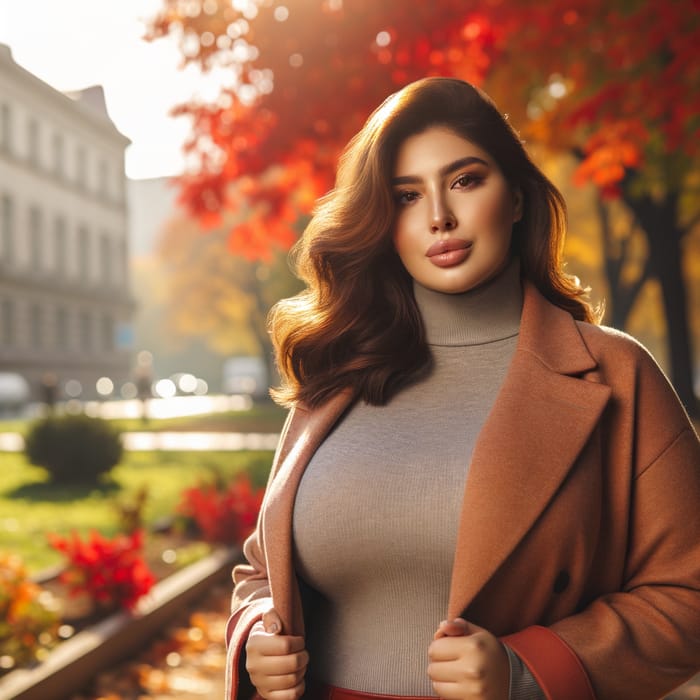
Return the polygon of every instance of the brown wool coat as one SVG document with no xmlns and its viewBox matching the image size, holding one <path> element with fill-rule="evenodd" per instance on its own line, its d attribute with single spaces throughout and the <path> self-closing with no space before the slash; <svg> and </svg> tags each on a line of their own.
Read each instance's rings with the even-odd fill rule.
<svg viewBox="0 0 700 700">
<path fill-rule="evenodd" d="M 700 442 L 666 379 L 644 349 L 622 333 L 577 322 L 526 284 L 521 330 L 513 362 L 475 447 L 465 490 L 446 617 L 462 616 L 498 635 L 519 653 L 551 700 L 641 700 L 659 698 L 700 669 Z M 301 601 L 292 559 L 292 511 L 297 486 L 311 455 L 350 401 L 344 393 L 314 411 L 298 406 L 290 413 L 279 444 L 258 527 L 243 548 L 249 564 L 235 567 L 233 609 L 227 632 L 229 647 L 227 699 L 248 697 L 253 692 L 244 669 L 244 647 L 251 625 L 273 604 L 281 616 L 286 634 L 302 635 L 304 628 Z"/>
</svg>

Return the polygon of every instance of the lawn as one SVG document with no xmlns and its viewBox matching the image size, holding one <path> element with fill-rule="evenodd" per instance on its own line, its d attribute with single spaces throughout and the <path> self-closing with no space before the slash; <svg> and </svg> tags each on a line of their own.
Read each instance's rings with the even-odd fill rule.
<svg viewBox="0 0 700 700">
<path fill-rule="evenodd" d="M 216 413 L 170 418 L 150 419 L 146 421 L 139 419 L 116 419 L 109 421 L 122 431 L 139 431 L 218 432 L 251 432 L 274 433 L 279 432 L 286 416 L 286 410 L 272 403 L 258 404 L 245 411 L 229 411 Z M 32 421 L 27 419 L 0 420 L 0 432 L 25 433 Z"/>
<path fill-rule="evenodd" d="M 144 514 L 145 522 L 150 525 L 162 518 L 173 515 L 183 489 L 205 480 L 211 480 L 216 473 L 227 479 L 244 470 L 250 473 L 255 484 L 264 485 L 272 458 L 272 451 L 215 452 L 162 452 L 126 452 L 121 464 L 112 471 L 110 481 L 99 488 L 88 488 L 77 486 L 56 486 L 47 482 L 46 475 L 42 469 L 29 465 L 22 454 L 0 452 L 0 549 L 20 554 L 33 574 L 61 562 L 61 558 L 46 542 L 46 532 L 66 533 L 74 529 L 84 533 L 93 528 L 111 536 L 120 529 L 117 503 L 132 503 L 139 489 L 146 487 L 148 493 Z"/>
</svg>

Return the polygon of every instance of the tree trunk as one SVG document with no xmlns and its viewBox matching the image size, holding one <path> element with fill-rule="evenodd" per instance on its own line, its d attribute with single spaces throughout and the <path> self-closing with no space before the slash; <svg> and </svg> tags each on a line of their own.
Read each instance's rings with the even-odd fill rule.
<svg viewBox="0 0 700 700">
<path fill-rule="evenodd" d="M 255 271 L 252 272 L 253 281 L 250 290 L 255 300 L 257 312 L 257 318 L 252 322 L 251 326 L 262 351 L 268 374 L 268 382 L 270 387 L 275 387 L 279 385 L 280 379 L 275 360 L 273 347 L 270 336 L 267 330 L 266 320 L 270 308 L 265 299 L 261 285 L 255 276 Z"/>
<path fill-rule="evenodd" d="M 631 227 L 627 238 L 615 244 L 611 228 L 609 211 L 600 195 L 598 195 L 596 205 L 603 242 L 604 262 L 604 267 L 608 284 L 609 298 L 606 307 L 606 323 L 616 328 L 625 329 L 629 316 L 641 289 L 649 277 L 649 266 L 648 261 L 637 278 L 631 282 L 625 282 L 622 274 L 629 252 L 631 239 L 634 234 L 634 223 Z"/>
<path fill-rule="evenodd" d="M 683 232 L 677 224 L 677 193 L 671 193 L 663 200 L 655 201 L 649 196 L 638 198 L 625 197 L 625 202 L 636 215 L 640 225 L 646 234 L 649 242 L 650 272 L 660 281 L 665 315 L 667 322 L 671 380 L 682 402 L 691 415 L 698 417 L 700 410 L 694 391 L 693 367 L 686 288 L 682 266 L 681 243 Z"/>
</svg>

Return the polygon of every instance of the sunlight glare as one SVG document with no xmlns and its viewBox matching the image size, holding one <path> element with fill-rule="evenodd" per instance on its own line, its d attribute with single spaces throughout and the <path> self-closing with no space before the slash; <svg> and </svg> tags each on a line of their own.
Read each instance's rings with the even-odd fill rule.
<svg viewBox="0 0 700 700">
<path fill-rule="evenodd" d="M 281 5 L 276 7 L 274 11 L 274 18 L 279 22 L 283 22 L 287 20 L 289 16 L 289 11 L 287 7 Z"/>
<path fill-rule="evenodd" d="M 386 31 L 382 31 L 377 34 L 375 41 L 377 45 L 381 47 L 385 47 L 389 45 L 391 41 L 391 35 Z"/>
</svg>

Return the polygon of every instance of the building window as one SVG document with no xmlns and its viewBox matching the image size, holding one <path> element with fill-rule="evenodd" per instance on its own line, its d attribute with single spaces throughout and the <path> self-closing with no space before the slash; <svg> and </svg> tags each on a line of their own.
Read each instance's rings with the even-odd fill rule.
<svg viewBox="0 0 700 700">
<path fill-rule="evenodd" d="M 35 271 L 40 272 L 43 266 L 43 250 L 42 221 L 41 212 L 38 206 L 31 206 L 29 213 L 29 232 L 30 262 L 31 268 Z"/>
<path fill-rule="evenodd" d="M 14 222 L 14 203 L 10 195 L 4 194 L 0 199 L 0 243 L 3 260 L 7 263 L 11 263 L 14 261 L 15 249 Z"/>
<path fill-rule="evenodd" d="M 52 144 L 53 158 L 53 168 L 56 175 L 63 176 L 65 171 L 65 163 L 64 140 L 63 135 L 57 132 L 53 136 Z"/>
<path fill-rule="evenodd" d="M 103 234 L 100 239 L 100 263 L 102 282 L 105 286 L 110 286 L 112 282 L 112 277 L 111 273 L 112 265 L 112 261 L 110 257 L 110 238 L 108 234 Z"/>
<path fill-rule="evenodd" d="M 107 314 L 102 317 L 102 344 L 103 350 L 108 351 L 114 350 L 115 340 L 114 336 L 115 330 L 114 320 L 111 315 Z"/>
<path fill-rule="evenodd" d="M 5 103 L 0 105 L 0 148 L 6 152 L 11 152 L 12 148 L 12 125 L 11 121 L 12 117 L 11 110 L 9 104 Z"/>
<path fill-rule="evenodd" d="M 87 160 L 85 148 L 82 146 L 78 146 L 76 152 L 76 168 L 75 179 L 77 184 L 81 187 L 85 187 L 86 183 L 87 164 Z"/>
<path fill-rule="evenodd" d="M 0 305 L 0 330 L 2 345 L 8 347 L 15 345 L 15 309 L 12 299 L 3 299 Z"/>
<path fill-rule="evenodd" d="M 78 277 L 81 282 L 88 282 L 89 278 L 90 244 L 90 239 L 89 232 L 86 226 L 82 225 L 78 230 L 77 248 L 78 270 Z"/>
<path fill-rule="evenodd" d="M 27 125 L 27 158 L 31 165 L 39 165 L 39 124 L 36 119 L 30 118 Z"/>
<path fill-rule="evenodd" d="M 56 312 L 56 316 L 55 320 L 56 324 L 56 345 L 57 349 L 64 351 L 69 349 L 69 318 L 67 309 L 63 307 L 59 307 Z"/>
<path fill-rule="evenodd" d="M 89 312 L 82 312 L 79 319 L 80 329 L 80 337 L 81 349 L 85 352 L 91 352 L 93 347 L 92 336 L 93 331 L 92 318 Z"/>
<path fill-rule="evenodd" d="M 65 218 L 59 214 L 54 221 L 54 257 L 55 271 L 60 278 L 65 278 L 67 274 L 67 227 Z"/>
<path fill-rule="evenodd" d="M 30 308 L 30 337 L 32 348 L 37 349 L 41 348 L 43 345 L 43 316 L 41 307 L 37 304 L 32 304 Z"/>
</svg>

